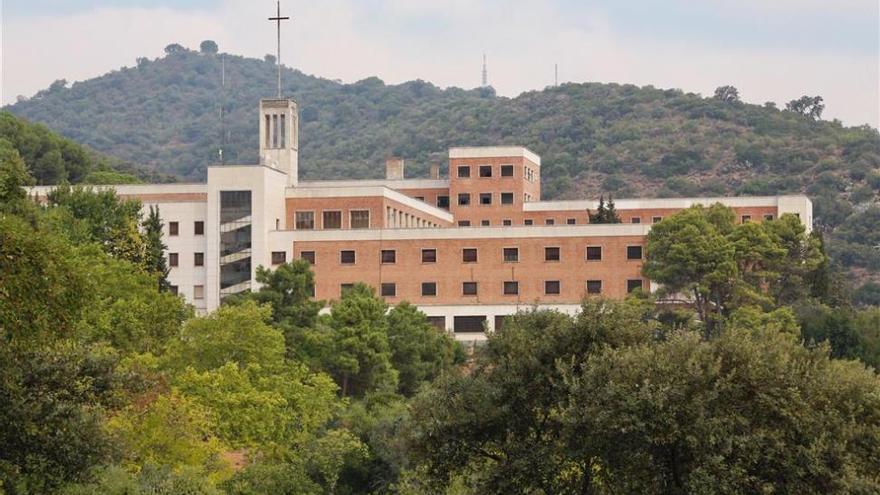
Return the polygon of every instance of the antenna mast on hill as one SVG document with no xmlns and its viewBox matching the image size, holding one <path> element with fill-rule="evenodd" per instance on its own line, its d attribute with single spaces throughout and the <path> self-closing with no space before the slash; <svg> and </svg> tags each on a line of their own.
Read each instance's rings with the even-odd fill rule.
<svg viewBox="0 0 880 495">
<path fill-rule="evenodd" d="M 481 87 L 485 88 L 486 87 L 488 86 L 488 82 L 487 63 L 486 55 L 484 52 L 483 56 L 482 73 L 482 83 Z"/>
<path fill-rule="evenodd" d="M 291 19 L 287 16 L 281 16 L 280 11 L 280 0 L 277 0 L 277 13 L 275 17 L 267 18 L 271 21 L 275 21 L 277 34 L 277 53 L 276 57 L 277 69 L 277 97 L 281 99 L 281 54 L 280 50 L 281 44 L 280 31 L 281 21 Z"/>
</svg>

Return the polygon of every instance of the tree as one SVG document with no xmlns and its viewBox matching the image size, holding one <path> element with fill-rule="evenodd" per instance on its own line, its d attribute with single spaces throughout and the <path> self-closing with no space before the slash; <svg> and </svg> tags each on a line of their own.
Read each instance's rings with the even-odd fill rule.
<svg viewBox="0 0 880 495">
<path fill-rule="evenodd" d="M 737 88 L 733 86 L 729 85 L 724 85 L 726 86 L 721 86 L 716 89 L 713 97 L 718 100 L 730 103 L 737 103 L 741 101 L 739 95 Z"/>
<path fill-rule="evenodd" d="M 168 55 L 180 53 L 183 53 L 187 51 L 181 44 L 173 43 L 168 45 L 164 48 L 164 52 Z"/>
<path fill-rule="evenodd" d="M 622 223 L 616 211 L 613 198 L 609 197 L 607 204 L 604 199 L 604 195 L 601 195 L 600 198 L 596 213 L 594 214 L 588 212 L 589 219 L 589 223 L 604 224 Z"/>
<path fill-rule="evenodd" d="M 28 199 L 24 188 L 33 184 L 34 180 L 27 172 L 25 165 L 18 152 L 6 139 L 0 138 L 0 212 L 22 215 L 26 215 L 32 218 L 34 207 Z"/>
<path fill-rule="evenodd" d="M 204 54 L 214 54 L 218 53 L 219 49 L 217 43 L 212 40 L 205 40 L 200 43 L 200 52 Z"/>
<path fill-rule="evenodd" d="M 158 206 L 154 208 L 151 204 L 149 214 L 143 223 L 145 241 L 146 245 L 145 251 L 145 266 L 148 272 L 155 274 L 158 278 L 158 287 L 160 291 L 166 291 L 170 289 L 170 285 L 168 281 L 168 277 L 170 269 L 167 265 L 165 254 L 167 247 L 162 240 L 164 224 L 161 219 Z"/>
<path fill-rule="evenodd" d="M 263 60 L 267 63 L 273 65 L 275 65 L 277 60 L 275 55 L 269 54 L 265 54 Z"/>
<path fill-rule="evenodd" d="M 803 96 L 795 100 L 792 100 L 786 104 L 786 110 L 803 115 L 813 120 L 819 120 L 824 109 L 823 98 L 820 96 Z"/>
</svg>

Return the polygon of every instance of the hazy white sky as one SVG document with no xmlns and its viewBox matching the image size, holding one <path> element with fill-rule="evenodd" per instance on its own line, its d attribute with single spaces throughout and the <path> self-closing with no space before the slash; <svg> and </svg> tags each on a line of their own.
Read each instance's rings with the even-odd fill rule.
<svg viewBox="0 0 880 495">
<path fill-rule="evenodd" d="M 285 64 L 315 75 L 351 82 L 374 75 L 392 84 L 418 78 L 443 86 L 473 87 L 479 85 L 482 52 L 488 54 L 490 83 L 504 96 L 553 84 L 553 65 L 558 62 L 560 81 L 592 81 L 630 83 L 711 94 L 715 87 L 728 83 L 738 87 L 744 100 L 756 103 L 774 101 L 780 104 L 804 94 L 823 96 L 826 104 L 825 119 L 838 118 L 848 125 L 880 125 L 880 8 L 877 0 L 554 0 L 323 0 L 316 2 L 282 0 L 282 11 L 294 18 L 284 26 L 282 54 Z M 2 101 L 9 104 L 20 94 L 29 96 L 57 79 L 82 80 L 133 64 L 137 56 L 160 57 L 164 46 L 174 41 L 195 49 L 204 38 L 218 41 L 221 51 L 259 57 L 275 51 L 274 26 L 266 19 L 276 8 L 273 0 L 4 0 L 2 7 Z"/>
</svg>

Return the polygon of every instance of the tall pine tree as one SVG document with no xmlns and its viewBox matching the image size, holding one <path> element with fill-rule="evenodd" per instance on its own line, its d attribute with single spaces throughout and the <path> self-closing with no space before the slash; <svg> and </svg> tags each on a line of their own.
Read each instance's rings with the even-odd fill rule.
<svg viewBox="0 0 880 495">
<path fill-rule="evenodd" d="M 162 240 L 164 223 L 161 220 L 158 206 L 154 207 L 150 205 L 150 212 L 147 218 L 143 221 L 144 235 L 146 242 L 146 254 L 144 264 L 147 270 L 158 275 L 159 291 L 165 291 L 170 289 L 168 278 L 169 271 L 164 254 L 167 247 Z"/>
</svg>

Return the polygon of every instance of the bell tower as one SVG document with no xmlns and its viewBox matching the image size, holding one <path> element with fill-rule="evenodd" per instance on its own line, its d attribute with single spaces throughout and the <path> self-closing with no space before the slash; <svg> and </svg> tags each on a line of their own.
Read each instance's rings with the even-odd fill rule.
<svg viewBox="0 0 880 495">
<path fill-rule="evenodd" d="M 296 102 L 292 99 L 287 98 L 261 99 L 259 112 L 260 124 L 259 138 L 260 142 L 260 164 L 274 168 L 287 174 L 287 186 L 295 186 L 298 182 L 298 115 Z"/>
</svg>

